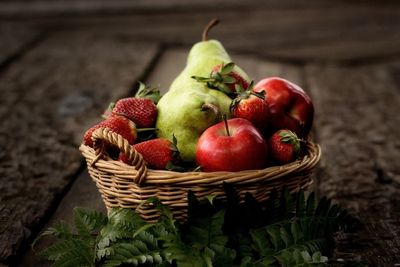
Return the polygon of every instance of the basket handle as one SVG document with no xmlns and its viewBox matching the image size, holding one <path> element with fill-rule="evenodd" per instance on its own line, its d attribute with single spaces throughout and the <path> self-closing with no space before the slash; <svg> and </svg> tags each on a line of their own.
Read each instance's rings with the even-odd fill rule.
<svg viewBox="0 0 400 267">
<path fill-rule="evenodd" d="M 108 128 L 99 128 L 94 131 L 92 135 L 93 147 L 95 151 L 96 157 L 91 163 L 92 167 L 104 154 L 105 150 L 105 144 L 108 143 L 118 147 L 119 150 L 127 156 L 128 162 L 138 171 L 133 181 L 137 184 L 142 184 L 146 181 L 147 168 L 145 163 L 141 154 L 134 149 L 132 145 L 130 145 L 128 141 L 120 135 L 114 132 Z"/>
</svg>

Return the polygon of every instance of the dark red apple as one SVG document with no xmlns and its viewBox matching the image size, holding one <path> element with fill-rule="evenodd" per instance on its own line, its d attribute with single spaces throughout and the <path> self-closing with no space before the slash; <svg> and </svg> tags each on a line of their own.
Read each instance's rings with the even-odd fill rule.
<svg viewBox="0 0 400 267">
<path fill-rule="evenodd" d="M 314 111 L 314 107 L 310 98 L 305 92 L 304 90 L 297 85 L 287 80 L 276 77 L 270 77 L 262 80 L 255 85 L 253 90 L 256 92 L 265 92 L 265 101 L 267 104 L 269 112 L 269 125 L 271 133 L 281 129 L 287 129 L 293 131 L 300 137 L 305 137 L 310 132 L 313 121 Z"/>
<path fill-rule="evenodd" d="M 238 171 L 254 169 L 260 169 L 265 167 L 267 162 L 267 145 L 260 132 L 254 127 L 252 123 L 245 119 L 241 118 L 233 118 L 235 119 L 226 120 L 207 128 L 200 137 L 196 149 L 196 161 L 203 171 L 209 172 L 218 171 Z"/>
</svg>

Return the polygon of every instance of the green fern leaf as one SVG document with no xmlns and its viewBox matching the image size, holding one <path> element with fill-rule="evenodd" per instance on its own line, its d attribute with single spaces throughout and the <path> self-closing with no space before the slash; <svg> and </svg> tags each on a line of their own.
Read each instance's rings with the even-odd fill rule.
<svg viewBox="0 0 400 267">
<path fill-rule="evenodd" d="M 308 216 L 312 216 L 314 214 L 315 210 L 315 206 L 316 202 L 315 193 L 313 192 L 311 192 L 307 198 L 306 209 L 306 215 Z"/>
<path fill-rule="evenodd" d="M 146 245 L 146 243 L 140 240 L 134 240 L 127 243 L 118 243 L 113 246 L 113 254 L 105 260 L 104 266 L 119 266 L 125 264 L 130 264 L 134 266 L 139 266 L 145 264 L 151 266 L 155 264 L 161 264 L 167 257 L 161 248 L 157 248 L 152 250 Z"/>
<path fill-rule="evenodd" d="M 327 266 L 327 257 L 321 256 L 321 253 L 317 252 L 312 254 L 312 257 L 308 251 L 292 250 L 294 251 L 286 251 L 280 255 L 274 257 L 277 259 L 277 260 L 280 266 L 285 267 L 320 267 Z"/>
<path fill-rule="evenodd" d="M 43 251 L 38 254 L 41 256 L 46 257 L 50 260 L 54 260 L 54 266 L 74 267 L 75 266 L 94 266 L 95 263 L 94 258 L 94 248 L 89 245 L 86 240 L 78 239 L 69 239 L 67 240 L 63 240 L 49 247 Z"/>
<path fill-rule="evenodd" d="M 296 217 L 301 217 L 305 215 L 307 208 L 307 207 L 304 194 L 304 190 L 300 190 L 297 195 L 296 198 Z"/>
<path fill-rule="evenodd" d="M 107 223 L 107 217 L 103 213 L 93 210 L 86 209 L 82 208 L 74 208 L 73 213 L 74 224 L 78 234 L 82 238 L 91 239 L 94 231 L 98 230 L 102 227 Z"/>
<path fill-rule="evenodd" d="M 46 236 L 52 236 L 63 239 L 69 239 L 73 237 L 73 235 L 69 226 L 65 221 L 61 221 L 54 226 L 55 227 L 50 227 L 46 230 L 44 231 L 33 241 L 31 246 L 33 250 L 37 241 Z"/>
<path fill-rule="evenodd" d="M 113 242 L 115 242 L 120 239 L 128 238 L 132 238 L 135 234 L 136 231 L 140 232 L 142 228 L 147 226 L 146 222 L 137 214 L 133 211 L 129 209 L 113 209 L 110 214 L 107 225 L 101 229 L 97 247 L 101 251 L 105 248 L 109 246 Z M 97 256 L 101 256 L 104 254 L 102 252 Z"/>
<path fill-rule="evenodd" d="M 63 238 L 67 239 L 72 237 L 71 229 L 70 228 L 68 224 L 64 221 L 61 221 L 53 227 L 48 228 L 48 229 L 41 234 L 43 236 L 48 235 L 52 235 L 59 238 Z"/>
</svg>

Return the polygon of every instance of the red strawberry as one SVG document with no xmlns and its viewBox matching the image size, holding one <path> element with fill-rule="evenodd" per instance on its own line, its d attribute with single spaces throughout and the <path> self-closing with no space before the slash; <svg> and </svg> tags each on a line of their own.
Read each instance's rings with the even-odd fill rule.
<svg viewBox="0 0 400 267">
<path fill-rule="evenodd" d="M 130 144 L 134 144 L 137 138 L 137 131 L 135 123 L 123 116 L 113 115 L 104 120 L 87 130 L 84 136 L 83 143 L 88 146 L 93 147 L 92 136 L 93 132 L 97 129 L 101 127 L 108 128 L 117 133 L 127 140 Z"/>
<path fill-rule="evenodd" d="M 197 81 L 206 83 L 209 88 L 216 89 L 221 91 L 229 95 L 235 94 L 238 90 L 242 91 L 248 89 L 249 85 L 248 81 L 244 79 L 241 75 L 233 70 L 235 64 L 232 62 L 225 64 L 219 64 L 213 67 L 209 77 L 192 76 L 192 78 L 196 79 Z"/>
<path fill-rule="evenodd" d="M 268 124 L 269 112 L 268 107 L 265 102 L 263 93 L 254 93 L 249 87 L 249 90 L 244 91 L 239 94 L 232 102 L 230 109 L 233 117 L 243 118 L 249 120 L 257 129 L 263 133 L 267 132 Z"/>
<path fill-rule="evenodd" d="M 157 138 L 135 144 L 133 147 L 141 154 L 146 162 L 148 167 L 155 169 L 159 169 L 160 170 L 168 168 L 170 164 L 177 163 L 179 153 L 176 147 L 176 143 L 174 143 L 167 139 L 163 138 Z M 120 159 L 126 163 L 126 156 L 120 156 Z"/>
<path fill-rule="evenodd" d="M 117 101 L 112 111 L 114 115 L 115 114 L 124 116 L 135 122 L 139 128 L 148 128 L 153 126 L 155 122 L 157 115 L 157 107 L 151 99 L 142 98 L 130 97 L 128 98 L 124 98 Z"/>
<path fill-rule="evenodd" d="M 300 152 L 300 140 L 295 133 L 289 130 L 283 129 L 276 132 L 272 135 L 268 141 L 269 152 L 273 159 L 277 162 L 283 164 L 291 162 L 295 160 L 298 156 Z"/>
<path fill-rule="evenodd" d="M 134 97 L 130 97 L 121 99 L 115 103 L 111 102 L 108 108 L 101 117 L 106 118 L 113 115 L 119 115 L 124 116 L 135 122 L 138 128 L 149 128 L 153 126 L 155 122 L 157 115 L 157 109 L 155 103 L 157 103 L 160 98 L 160 91 L 155 88 L 146 87 L 143 83 L 139 82 L 140 85 L 138 90 Z"/>
</svg>

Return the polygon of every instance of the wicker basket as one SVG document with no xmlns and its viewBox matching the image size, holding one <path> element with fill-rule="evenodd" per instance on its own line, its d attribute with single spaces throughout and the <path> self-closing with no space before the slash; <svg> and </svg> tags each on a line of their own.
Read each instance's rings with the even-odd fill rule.
<svg viewBox="0 0 400 267">
<path fill-rule="evenodd" d="M 292 163 L 281 166 L 275 166 L 257 170 L 251 170 L 236 172 L 178 172 L 147 169 L 142 157 L 139 153 L 135 151 L 129 143 L 119 135 L 106 128 L 100 128 L 93 132 L 94 149 L 81 144 L 80 149 L 87 162 L 89 173 L 99 190 L 108 210 L 114 207 L 135 208 L 146 221 L 154 221 L 160 216 L 154 205 L 141 205 L 147 198 L 156 197 L 163 203 L 168 205 L 177 219 L 184 220 L 186 216 L 187 206 L 187 191 L 191 191 L 199 198 L 212 194 L 223 199 L 225 194 L 223 187 L 224 182 L 233 184 L 235 189 L 242 198 L 246 192 L 250 193 L 258 200 L 263 200 L 268 197 L 270 191 L 274 188 L 278 189 L 288 185 L 289 191 L 295 191 L 301 188 L 305 189 L 313 182 L 312 173 L 320 159 L 321 151 L 319 146 L 311 142 L 307 142 L 307 153 L 303 158 Z M 132 166 L 119 161 L 113 160 L 106 156 L 103 149 L 105 142 L 118 146 L 121 151 L 125 153 Z"/>
</svg>

